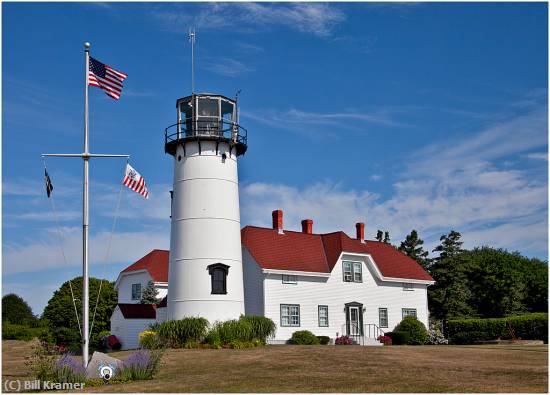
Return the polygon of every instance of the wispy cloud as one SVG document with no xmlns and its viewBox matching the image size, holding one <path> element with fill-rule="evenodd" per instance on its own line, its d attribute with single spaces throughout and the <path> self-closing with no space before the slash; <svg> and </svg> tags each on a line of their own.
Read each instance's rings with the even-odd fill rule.
<svg viewBox="0 0 550 395">
<path fill-rule="evenodd" d="M 151 15 L 161 21 L 165 27 L 178 31 L 186 31 L 191 24 L 202 30 L 214 30 L 232 28 L 241 31 L 254 31 L 276 27 L 282 27 L 324 38 L 331 36 L 336 26 L 343 22 L 346 18 L 344 13 L 334 5 L 325 3 L 266 3 L 236 2 L 234 3 L 209 3 L 201 5 L 198 11 L 193 13 L 189 11 L 190 7 L 186 3 L 185 8 L 171 4 L 169 9 L 164 6 L 155 8 Z"/>
<path fill-rule="evenodd" d="M 219 58 L 206 58 L 201 61 L 201 66 L 205 69 L 216 74 L 230 77 L 234 77 L 249 71 L 253 70 L 250 66 L 240 61 L 230 58 L 225 57 Z"/>
<path fill-rule="evenodd" d="M 530 159 L 546 161 L 548 161 L 548 152 L 534 152 L 526 155 L 527 158 Z"/>
</svg>

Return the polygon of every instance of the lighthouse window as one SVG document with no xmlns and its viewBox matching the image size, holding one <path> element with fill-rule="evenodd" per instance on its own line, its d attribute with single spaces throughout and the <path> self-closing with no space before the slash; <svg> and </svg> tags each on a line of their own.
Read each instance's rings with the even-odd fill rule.
<svg viewBox="0 0 550 395">
<path fill-rule="evenodd" d="M 211 288 L 212 286 L 211 294 L 227 294 L 226 282 L 229 266 L 219 263 L 208 266 L 209 273 L 211 277 Z"/>
</svg>

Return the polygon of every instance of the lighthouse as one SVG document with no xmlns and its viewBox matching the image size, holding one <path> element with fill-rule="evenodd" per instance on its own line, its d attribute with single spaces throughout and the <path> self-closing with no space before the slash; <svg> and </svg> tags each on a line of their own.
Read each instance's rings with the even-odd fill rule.
<svg viewBox="0 0 550 395">
<path fill-rule="evenodd" d="M 185 317 L 204 317 L 212 323 L 218 320 L 235 319 L 244 313 L 244 302 L 238 181 L 238 158 L 247 151 L 247 131 L 238 124 L 236 101 L 222 95 L 203 93 L 195 93 L 176 101 L 177 122 L 165 129 L 165 152 L 173 156 L 174 160 L 168 287 L 167 308 L 167 319 L 181 319 Z"/>
</svg>

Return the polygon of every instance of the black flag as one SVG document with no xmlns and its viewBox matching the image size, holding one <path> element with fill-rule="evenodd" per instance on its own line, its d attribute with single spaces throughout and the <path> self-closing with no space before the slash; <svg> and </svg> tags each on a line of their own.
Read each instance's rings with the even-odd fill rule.
<svg viewBox="0 0 550 395">
<path fill-rule="evenodd" d="M 49 198 L 53 190 L 53 186 L 51 182 L 50 178 L 46 169 L 45 170 L 45 178 L 47 197 Z"/>
</svg>

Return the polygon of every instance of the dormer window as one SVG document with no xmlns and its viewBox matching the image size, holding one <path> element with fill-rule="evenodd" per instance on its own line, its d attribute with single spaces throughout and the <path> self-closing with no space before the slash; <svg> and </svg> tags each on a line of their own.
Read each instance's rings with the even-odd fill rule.
<svg viewBox="0 0 550 395">
<path fill-rule="evenodd" d="M 211 277 L 211 294 L 227 294 L 226 280 L 228 274 L 229 266 L 221 263 L 217 263 L 207 266 L 208 270 Z"/>
<path fill-rule="evenodd" d="M 137 284 L 132 284 L 131 295 L 132 300 L 141 300 L 141 283 L 135 283 Z"/>
<path fill-rule="evenodd" d="M 362 266 L 361 262 L 357 262 L 343 261 L 343 276 L 344 282 L 362 282 Z"/>
</svg>

